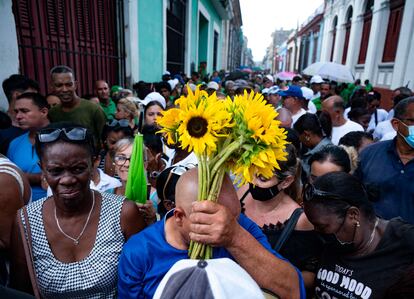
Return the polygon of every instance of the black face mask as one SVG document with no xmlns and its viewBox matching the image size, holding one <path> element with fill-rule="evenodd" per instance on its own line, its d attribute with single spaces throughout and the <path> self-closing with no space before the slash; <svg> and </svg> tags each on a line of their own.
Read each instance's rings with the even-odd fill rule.
<svg viewBox="0 0 414 299">
<path fill-rule="evenodd" d="M 254 184 L 249 183 L 249 191 L 254 199 L 260 201 L 267 201 L 273 198 L 278 194 L 281 192 L 278 188 L 278 184 L 274 186 L 267 188 L 262 188 L 258 186 L 252 185 Z"/>
<path fill-rule="evenodd" d="M 354 241 L 356 230 L 357 227 L 355 225 L 353 236 L 353 238 L 351 242 L 345 242 L 341 241 L 337 238 L 335 234 L 325 234 L 321 233 L 320 236 L 323 240 L 330 251 L 335 252 L 341 255 L 346 254 L 352 253 L 356 250 L 355 247 Z"/>
</svg>

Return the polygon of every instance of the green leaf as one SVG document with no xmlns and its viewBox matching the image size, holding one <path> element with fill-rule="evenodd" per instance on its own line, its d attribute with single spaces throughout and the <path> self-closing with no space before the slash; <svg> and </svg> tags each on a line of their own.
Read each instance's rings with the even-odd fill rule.
<svg viewBox="0 0 414 299">
<path fill-rule="evenodd" d="M 125 195 L 128 199 L 140 203 L 146 203 L 147 197 L 147 185 L 146 172 L 144 166 L 144 156 L 143 135 L 138 134 L 135 136 L 134 143 L 130 163 L 127 182 L 126 186 Z"/>
</svg>

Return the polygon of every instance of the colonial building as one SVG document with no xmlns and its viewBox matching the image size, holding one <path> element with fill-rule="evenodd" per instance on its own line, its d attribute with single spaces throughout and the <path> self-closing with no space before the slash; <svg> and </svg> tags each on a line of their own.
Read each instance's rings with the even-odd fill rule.
<svg viewBox="0 0 414 299">
<path fill-rule="evenodd" d="M 299 60 L 298 65 L 298 69 L 299 73 L 309 65 L 315 62 L 320 60 L 320 56 L 322 43 L 322 33 L 324 28 L 324 24 L 323 13 L 324 5 L 321 5 L 308 19 L 300 28 L 297 33 L 298 44 L 300 45 L 298 58 Z"/>
<path fill-rule="evenodd" d="M 334 1 L 325 1 L 326 6 L 324 15 L 325 23 L 322 46 L 321 61 L 332 61 L 345 64 L 352 69 L 356 77 L 362 80 L 369 79 L 375 87 L 385 93 L 400 86 L 407 86 L 412 89 L 414 88 L 414 69 L 410 66 L 414 65 L 414 1 L 394 0 L 356 0 Z"/>
<path fill-rule="evenodd" d="M 385 99 L 385 106 L 389 107 L 391 103 L 389 95 L 393 89 L 404 85 L 414 90 L 414 68 L 409 66 L 414 65 L 414 1 L 396 0 L 325 0 L 324 4 L 292 35 L 287 40 L 287 50 L 279 53 L 286 66 L 284 70 L 300 72 L 310 64 L 317 61 L 331 61 L 349 66 L 357 79 L 369 79 L 373 86 L 382 93 Z"/>
<path fill-rule="evenodd" d="M 2 37 L 0 64 L 0 81 L 15 73 L 22 73 L 40 82 L 42 93 L 48 93 L 49 70 L 55 65 L 66 64 L 74 69 L 79 85 L 79 94 L 93 93 L 94 80 L 105 79 L 111 84 L 129 85 L 140 80 L 149 81 L 159 81 L 166 70 L 172 73 L 183 72 L 188 74 L 193 70 L 197 70 L 200 62 L 207 62 L 207 72 L 239 66 L 241 61 L 242 37 L 241 27 L 242 23 L 239 0 L 93 0 L 87 1 L 43 0 L 35 1 L 5 0 L 0 2 L 0 30 Z M 0 94 L 0 109 L 5 109 L 7 105 L 1 89 Z"/>
</svg>

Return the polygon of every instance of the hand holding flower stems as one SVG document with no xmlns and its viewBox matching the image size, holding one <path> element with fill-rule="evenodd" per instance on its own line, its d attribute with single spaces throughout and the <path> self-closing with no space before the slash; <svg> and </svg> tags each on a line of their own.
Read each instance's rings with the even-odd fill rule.
<svg viewBox="0 0 414 299">
<path fill-rule="evenodd" d="M 157 218 L 156 217 L 156 213 L 155 209 L 151 200 L 146 200 L 148 201 L 144 204 L 136 202 L 137 203 L 135 203 L 139 210 L 142 214 L 147 225 L 149 225 L 155 222 Z"/>
<path fill-rule="evenodd" d="M 197 88 L 194 94 L 189 88 L 188 97 L 182 97 L 177 101 L 178 107 L 167 110 L 157 122 L 162 128 L 160 132 L 166 134 L 168 144 L 180 143 L 181 148 L 193 151 L 197 155 L 199 163 L 198 168 L 198 201 L 206 200 L 216 202 L 220 191 L 224 175 L 227 171 L 231 171 L 236 177 L 236 181 L 240 185 L 253 181 L 253 174 L 256 173 L 266 178 L 271 178 L 274 170 L 279 168 L 278 161 L 286 161 L 286 154 L 284 150 L 286 143 L 286 132 L 279 127 L 280 122 L 276 120 L 277 113 L 272 106 L 265 102 L 262 95 L 258 94 L 245 92 L 243 96 L 236 96 L 233 102 L 229 97 L 224 100 L 219 100 L 215 93 L 211 96 Z M 212 248 L 201 243 L 190 242 L 189 255 L 192 259 L 208 259 L 212 257 Z"/>
</svg>

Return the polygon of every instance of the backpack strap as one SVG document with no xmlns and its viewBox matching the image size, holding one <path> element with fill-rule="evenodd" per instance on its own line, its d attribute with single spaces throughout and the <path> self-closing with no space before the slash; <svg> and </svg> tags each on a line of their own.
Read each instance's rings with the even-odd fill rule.
<svg viewBox="0 0 414 299">
<path fill-rule="evenodd" d="M 32 248 L 32 240 L 30 226 L 26 206 L 25 206 L 17 212 L 17 220 L 24 250 L 26 259 L 27 266 L 35 298 L 39 299 L 41 298 L 35 269 L 34 264 Z M 25 225 L 23 223 L 21 218 L 21 214 L 23 214 Z M 26 231 L 25 229 L 26 226 Z"/>
<path fill-rule="evenodd" d="M 300 208 L 296 208 L 298 209 L 295 209 L 284 228 L 283 229 L 281 234 L 273 248 L 276 252 L 280 251 L 280 250 L 290 236 L 296 225 L 304 209 Z"/>
</svg>

